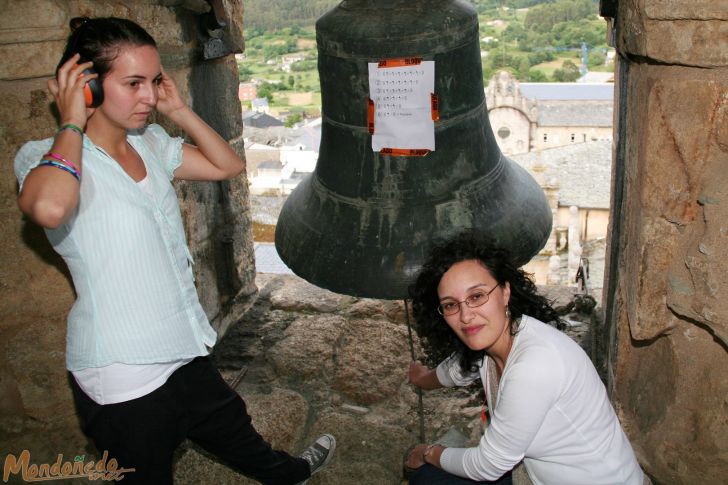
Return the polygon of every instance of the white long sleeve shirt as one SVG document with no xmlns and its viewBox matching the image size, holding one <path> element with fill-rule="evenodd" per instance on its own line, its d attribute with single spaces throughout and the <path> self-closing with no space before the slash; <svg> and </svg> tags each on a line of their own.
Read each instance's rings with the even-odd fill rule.
<svg viewBox="0 0 728 485">
<path fill-rule="evenodd" d="M 524 314 L 502 374 L 497 395 L 492 396 L 486 383 L 487 365 L 495 365 L 488 357 L 477 373 L 462 374 L 456 358 L 451 357 L 440 364 L 436 370 L 438 379 L 444 386 L 467 385 L 479 377 L 484 384 L 491 420 L 477 448 L 446 448 L 440 458 L 442 468 L 453 474 L 477 480 L 495 480 L 523 460 L 534 485 L 643 485 L 643 475 L 630 444 L 608 399 L 605 388 L 587 355 L 573 340 L 558 330 Z"/>
</svg>

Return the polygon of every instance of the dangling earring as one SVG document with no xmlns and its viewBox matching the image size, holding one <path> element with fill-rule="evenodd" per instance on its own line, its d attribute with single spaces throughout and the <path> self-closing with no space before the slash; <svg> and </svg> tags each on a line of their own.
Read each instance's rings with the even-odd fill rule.
<svg viewBox="0 0 728 485">
<path fill-rule="evenodd" d="M 507 305 L 505 312 L 506 319 L 509 323 L 511 319 L 511 313 L 509 308 Z"/>
</svg>

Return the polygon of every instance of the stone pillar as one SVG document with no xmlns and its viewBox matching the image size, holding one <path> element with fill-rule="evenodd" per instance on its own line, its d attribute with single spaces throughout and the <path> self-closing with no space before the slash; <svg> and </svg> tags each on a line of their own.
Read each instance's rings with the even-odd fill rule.
<svg viewBox="0 0 728 485">
<path fill-rule="evenodd" d="M 569 211 L 568 240 L 568 284 L 574 284 L 576 281 L 576 277 L 580 262 L 582 251 L 580 237 L 581 230 L 579 209 L 575 206 L 570 206 Z"/>
<path fill-rule="evenodd" d="M 544 192 L 551 210 L 553 223 L 551 232 L 547 241 L 540 253 L 547 255 L 554 255 L 557 251 L 557 235 L 556 237 L 558 202 L 558 183 L 552 178 L 547 178 L 545 174 L 546 168 L 541 161 L 540 157 L 537 157 L 532 166 L 530 172 Z"/>
<path fill-rule="evenodd" d="M 547 278 L 547 284 L 552 285 L 560 285 L 562 281 L 561 280 L 561 256 L 554 254 L 549 259 L 549 268 Z"/>
<path fill-rule="evenodd" d="M 558 203 L 559 187 L 557 182 L 550 180 L 545 183 L 542 187 L 546 196 L 549 205 L 551 209 L 553 222 L 552 229 L 545 247 L 543 251 L 545 251 L 551 254 L 557 254 L 559 245 L 558 242 L 558 229 L 557 225 L 558 219 Z"/>
<path fill-rule="evenodd" d="M 614 18 L 614 37 L 618 54 L 615 154 L 613 173 L 613 199 L 604 295 L 605 321 L 610 334 L 608 378 L 616 408 L 645 470 L 661 484 L 724 483 L 728 466 L 728 262 L 728 58 L 728 10 L 725 3 L 705 0 L 676 0 L 668 2 L 653 0 L 602 1 L 602 12 Z"/>
</svg>

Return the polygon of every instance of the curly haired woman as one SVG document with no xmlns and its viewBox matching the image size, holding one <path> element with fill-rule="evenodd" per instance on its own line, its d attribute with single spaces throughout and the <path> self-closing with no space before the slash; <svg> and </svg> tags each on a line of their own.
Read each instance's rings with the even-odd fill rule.
<svg viewBox="0 0 728 485">
<path fill-rule="evenodd" d="M 447 448 L 438 444 L 418 444 L 408 455 L 406 465 L 412 471 L 410 484 L 511 483 L 510 471 L 522 460 L 534 484 L 574 485 L 643 484 L 643 473 L 610 403 L 605 388 L 589 358 L 575 342 L 552 325 L 561 326 L 559 316 L 525 273 L 514 264 L 508 252 L 473 234 L 463 234 L 434 248 L 412 289 L 414 312 L 420 336 L 424 339 L 430 358 L 441 362 L 434 370 L 414 361 L 409 368 L 409 382 L 423 389 L 468 385 L 480 377 L 484 386 L 490 417 L 488 425 L 478 445 L 471 448 Z"/>
</svg>

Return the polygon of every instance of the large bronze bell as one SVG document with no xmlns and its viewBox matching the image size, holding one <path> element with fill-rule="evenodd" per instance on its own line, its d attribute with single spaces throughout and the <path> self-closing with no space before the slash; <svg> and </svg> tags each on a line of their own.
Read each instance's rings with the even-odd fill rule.
<svg viewBox="0 0 728 485">
<path fill-rule="evenodd" d="M 488 120 L 483 87 L 477 14 L 468 2 L 455 0 L 345 0 L 318 20 L 316 25 L 323 119 L 320 152 L 315 171 L 300 183 L 285 203 L 276 226 L 275 245 L 282 259 L 296 274 L 318 286 L 337 292 L 357 296 L 390 299 L 405 298 L 434 238 L 452 235 L 470 227 L 484 231 L 511 250 L 524 265 L 544 246 L 551 230 L 552 214 L 542 189 L 524 169 L 501 155 Z M 372 151 L 372 136 L 368 130 L 367 106 L 369 95 L 368 63 L 391 59 L 413 57 L 435 62 L 435 93 L 439 102 L 439 121 L 435 122 L 435 150 L 423 157 L 392 156 Z"/>
</svg>

